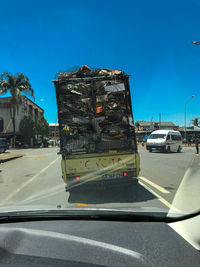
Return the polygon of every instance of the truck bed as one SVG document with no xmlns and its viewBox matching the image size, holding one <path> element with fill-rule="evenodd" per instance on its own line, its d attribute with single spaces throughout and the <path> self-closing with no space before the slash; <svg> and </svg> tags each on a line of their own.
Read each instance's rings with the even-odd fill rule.
<svg viewBox="0 0 200 267">
<path fill-rule="evenodd" d="M 99 69 L 93 71 L 86 69 L 87 70 L 68 73 L 59 73 L 58 79 L 54 81 L 56 92 L 60 133 L 60 147 L 62 155 L 101 153 L 111 150 L 123 151 L 128 149 L 137 150 L 133 119 L 131 105 L 130 92 L 128 80 L 129 76 L 120 71 L 104 69 Z"/>
</svg>

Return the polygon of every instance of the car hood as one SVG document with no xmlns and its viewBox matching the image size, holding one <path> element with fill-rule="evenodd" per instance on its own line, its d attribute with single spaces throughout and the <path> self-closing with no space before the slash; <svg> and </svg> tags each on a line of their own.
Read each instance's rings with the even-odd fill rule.
<svg viewBox="0 0 200 267">
<path fill-rule="evenodd" d="M 134 214 L 135 213 L 139 214 L 154 215 L 162 214 L 162 216 L 167 216 L 169 209 L 164 209 L 152 207 L 137 207 L 115 206 L 114 208 L 106 207 L 84 206 L 76 206 L 76 205 L 68 207 L 56 206 L 46 206 L 40 205 L 30 206 L 24 205 L 26 206 L 8 206 L 0 207 L 0 213 L 1 215 L 10 213 L 10 214 L 15 212 L 20 214 L 20 212 L 25 213 L 27 212 L 27 214 L 31 215 L 31 213 L 40 212 L 40 213 L 42 217 L 43 211 L 45 215 L 48 212 L 52 211 L 52 212 L 56 211 L 65 212 L 71 212 L 75 213 L 82 212 L 84 211 L 87 215 L 87 212 L 108 212 L 112 213 L 118 212 Z M 180 211 L 171 209 L 170 214 L 170 216 L 180 216 L 185 215 Z"/>
</svg>

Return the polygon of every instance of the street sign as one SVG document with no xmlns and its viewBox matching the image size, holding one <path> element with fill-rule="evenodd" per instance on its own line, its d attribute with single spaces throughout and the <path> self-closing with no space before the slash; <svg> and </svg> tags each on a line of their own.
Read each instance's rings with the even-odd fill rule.
<svg viewBox="0 0 200 267">
<path fill-rule="evenodd" d="M 174 130 L 176 131 L 179 130 L 179 126 L 174 126 L 173 129 Z"/>
</svg>

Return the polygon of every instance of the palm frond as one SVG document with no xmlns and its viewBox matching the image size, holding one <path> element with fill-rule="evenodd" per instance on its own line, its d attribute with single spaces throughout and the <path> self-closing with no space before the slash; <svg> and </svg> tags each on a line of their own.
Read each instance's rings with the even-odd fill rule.
<svg viewBox="0 0 200 267">
<path fill-rule="evenodd" d="M 4 85 L 0 83 L 0 95 L 3 95 L 7 93 L 8 91 L 7 85 Z"/>
<path fill-rule="evenodd" d="M 3 94 L 4 94 L 9 90 L 11 93 L 11 89 L 14 88 L 15 80 L 13 75 L 8 72 L 3 72 L 0 76 L 0 88 Z"/>
<path fill-rule="evenodd" d="M 12 101 L 15 105 L 21 101 L 21 92 L 23 92 L 24 94 L 31 95 L 33 98 L 34 96 L 34 92 L 32 87 L 27 76 L 22 73 L 17 73 L 16 77 L 8 72 L 3 72 L 0 76 L 0 94 L 4 94 L 10 91 L 12 97 Z"/>
<path fill-rule="evenodd" d="M 1 79 L 4 80 L 8 80 L 8 78 L 11 74 L 8 72 L 3 72 L 0 76 Z"/>
<path fill-rule="evenodd" d="M 10 86 L 10 88 L 14 88 L 15 86 L 15 76 L 11 74 L 9 74 L 7 76 L 8 78 L 8 82 Z"/>
<path fill-rule="evenodd" d="M 22 73 L 17 73 L 16 80 L 16 86 L 20 91 L 30 95 L 33 97 L 34 97 L 34 92 L 32 87 L 27 76 Z"/>
<path fill-rule="evenodd" d="M 8 75 L 10 75 L 6 72 L 3 72 L 0 76 L 0 94 L 3 95 L 1 94 L 6 94 L 7 92 L 10 88 L 8 80 Z"/>
</svg>

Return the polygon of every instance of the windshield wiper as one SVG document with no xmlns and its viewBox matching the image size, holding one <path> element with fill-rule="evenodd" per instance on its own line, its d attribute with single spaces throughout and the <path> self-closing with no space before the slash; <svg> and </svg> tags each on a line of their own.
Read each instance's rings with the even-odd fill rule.
<svg viewBox="0 0 200 267">
<path fill-rule="evenodd" d="M 20 211 L 8 212 L 4 213 L 0 213 L 0 223 L 12 222 L 25 221 L 52 220 L 95 220 L 121 221 L 148 222 L 161 222 L 170 223 L 185 220 L 200 215 L 200 209 L 196 212 L 184 215 L 179 216 L 167 217 L 167 212 L 135 212 L 130 210 L 126 211 L 114 209 L 92 209 L 90 208 L 78 209 L 52 210 Z"/>
</svg>

